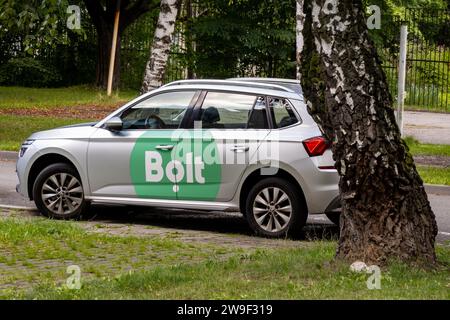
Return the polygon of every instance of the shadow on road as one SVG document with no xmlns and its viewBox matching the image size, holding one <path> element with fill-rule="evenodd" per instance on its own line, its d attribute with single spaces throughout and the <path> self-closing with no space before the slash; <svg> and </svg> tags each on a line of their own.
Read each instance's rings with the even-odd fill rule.
<svg viewBox="0 0 450 320">
<path fill-rule="evenodd" d="M 253 233 L 242 214 L 235 212 L 211 212 L 184 210 L 136 207 L 127 207 L 93 206 L 84 220 L 103 222 L 118 224 L 137 225 L 176 229 L 214 232 L 226 234 L 238 234 L 251 236 Z M 332 224 L 325 222 L 316 222 L 309 219 L 307 224 L 301 233 L 294 239 L 299 240 L 336 240 L 339 236 L 339 228 Z"/>
</svg>

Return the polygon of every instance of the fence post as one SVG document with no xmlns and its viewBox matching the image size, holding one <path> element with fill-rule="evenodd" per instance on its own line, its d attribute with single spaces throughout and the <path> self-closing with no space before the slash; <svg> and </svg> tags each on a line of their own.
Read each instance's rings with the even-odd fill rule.
<svg viewBox="0 0 450 320">
<path fill-rule="evenodd" d="M 404 109 L 405 91 L 406 73 L 407 51 L 407 40 L 408 30 L 407 25 L 403 24 L 401 27 L 400 46 L 399 64 L 398 79 L 398 92 L 397 119 L 397 123 L 399 127 L 401 134 L 403 134 L 403 115 Z"/>
</svg>

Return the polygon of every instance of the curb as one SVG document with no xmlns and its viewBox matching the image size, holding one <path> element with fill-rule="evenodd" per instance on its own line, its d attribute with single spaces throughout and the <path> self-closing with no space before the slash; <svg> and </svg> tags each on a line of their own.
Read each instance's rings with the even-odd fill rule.
<svg viewBox="0 0 450 320">
<path fill-rule="evenodd" d="M 20 210 L 27 211 L 38 211 L 37 208 L 33 207 L 18 206 L 10 205 L 6 205 L 0 204 L 0 209 Z"/>
<path fill-rule="evenodd" d="M 425 189 L 427 193 L 427 194 L 442 195 L 450 196 L 450 186 L 442 185 L 437 185 L 425 184 Z"/>
<path fill-rule="evenodd" d="M 15 161 L 17 160 L 18 156 L 18 152 L 16 151 L 0 151 L 0 160 Z"/>
</svg>

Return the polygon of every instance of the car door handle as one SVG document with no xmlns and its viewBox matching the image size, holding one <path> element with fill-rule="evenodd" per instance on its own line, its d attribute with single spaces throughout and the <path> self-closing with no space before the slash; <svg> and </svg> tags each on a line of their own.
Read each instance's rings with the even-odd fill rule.
<svg viewBox="0 0 450 320">
<path fill-rule="evenodd" d="M 174 145 L 157 145 L 155 148 L 159 150 L 168 151 L 173 149 L 174 147 Z"/>
<path fill-rule="evenodd" d="M 247 146 L 233 146 L 231 149 L 231 151 L 238 153 L 241 153 L 249 151 L 249 147 Z"/>
</svg>

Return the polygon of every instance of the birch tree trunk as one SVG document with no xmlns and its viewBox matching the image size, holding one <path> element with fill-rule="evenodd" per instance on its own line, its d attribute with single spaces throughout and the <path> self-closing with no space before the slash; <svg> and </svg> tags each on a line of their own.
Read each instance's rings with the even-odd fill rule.
<svg viewBox="0 0 450 320">
<path fill-rule="evenodd" d="M 175 24 L 179 7 L 180 0 L 162 0 L 160 10 L 159 16 L 150 53 L 150 57 L 146 65 L 143 82 L 141 90 L 141 93 L 145 93 L 161 86 L 162 84 L 169 55 L 172 42 L 172 38 L 175 28 Z"/>
<path fill-rule="evenodd" d="M 381 265 L 392 259 L 413 263 L 435 264 L 434 248 L 437 226 L 423 184 L 407 146 L 402 140 L 395 120 L 392 101 L 378 55 L 368 33 L 361 0 L 311 0 L 305 7 L 306 18 L 304 34 L 305 44 L 302 66 L 303 86 L 309 111 L 319 124 L 323 132 L 332 142 L 332 151 L 340 177 L 340 189 L 342 204 L 341 226 L 337 257 L 352 262 L 358 260 L 368 263 Z"/>
<path fill-rule="evenodd" d="M 303 32 L 305 20 L 304 9 L 303 10 L 304 4 L 304 0 L 296 0 L 296 76 L 297 80 L 301 80 L 301 60 L 304 43 Z"/>
</svg>

